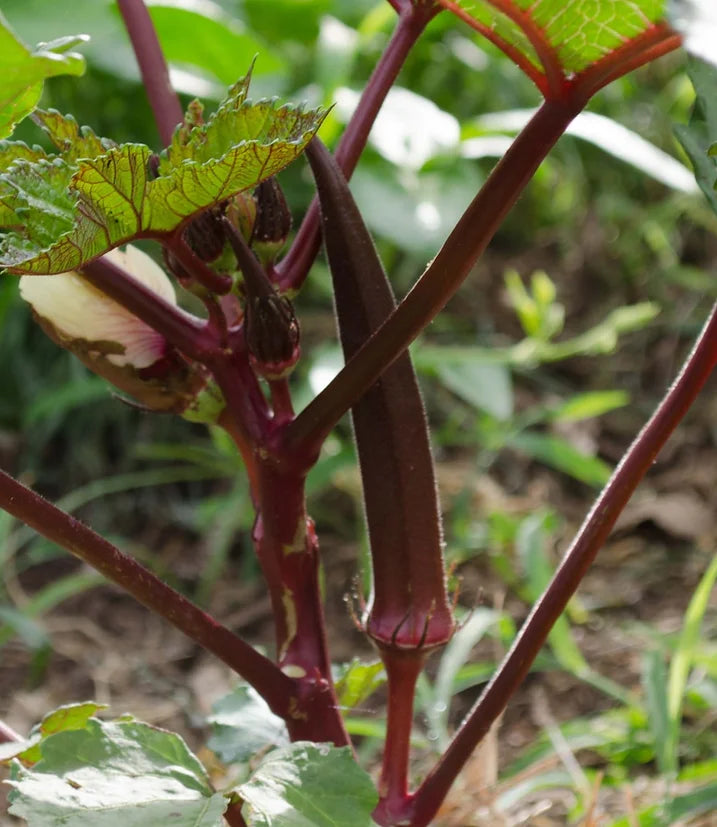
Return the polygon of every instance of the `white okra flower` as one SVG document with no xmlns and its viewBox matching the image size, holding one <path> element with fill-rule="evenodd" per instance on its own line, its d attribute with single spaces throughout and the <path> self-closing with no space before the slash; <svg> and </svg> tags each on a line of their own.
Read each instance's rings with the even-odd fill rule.
<svg viewBox="0 0 717 827">
<path fill-rule="evenodd" d="M 20 294 L 32 307 L 36 319 L 53 341 L 74 353 L 90 369 L 133 397 L 143 406 L 152 410 L 182 413 L 188 418 L 206 421 L 214 419 L 223 406 L 223 401 L 201 366 L 187 360 L 157 331 L 88 282 L 80 273 L 72 271 L 54 275 L 25 275 L 20 278 Z M 171 304 L 177 304 L 174 286 L 164 271 L 152 258 L 129 244 L 124 250 L 114 249 L 105 254 L 110 261 L 119 266 Z"/>
</svg>

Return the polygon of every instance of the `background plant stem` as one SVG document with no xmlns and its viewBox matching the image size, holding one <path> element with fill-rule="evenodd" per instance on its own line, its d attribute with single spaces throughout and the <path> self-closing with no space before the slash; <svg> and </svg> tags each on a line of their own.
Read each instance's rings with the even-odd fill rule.
<svg viewBox="0 0 717 827">
<path fill-rule="evenodd" d="M 429 824 L 458 773 L 524 679 L 553 625 L 564 609 L 611 531 L 618 516 L 674 429 L 690 408 L 717 363 L 717 305 L 716 303 L 695 345 L 680 373 L 653 415 L 631 445 L 589 513 L 548 586 L 534 607 L 502 663 L 432 772 L 426 777 L 413 799 L 414 827 L 424 827 Z"/>
<path fill-rule="evenodd" d="M 168 68 L 151 18 L 143 0 L 118 0 L 118 6 L 131 41 L 149 101 L 154 114 L 161 141 L 165 147 L 170 144 L 175 127 L 183 121 L 184 115 L 178 98 L 171 85 Z"/>
<path fill-rule="evenodd" d="M 388 93 L 392 87 L 411 49 L 422 33 L 430 20 L 440 11 L 439 7 L 414 6 L 410 1 L 402 10 L 392 36 L 363 91 L 357 107 L 350 119 L 336 149 L 335 157 L 346 178 L 350 179 L 365 145 L 376 117 Z M 276 267 L 277 284 L 280 291 L 298 290 L 303 283 L 317 255 L 321 242 L 319 208 L 318 201 L 314 198 L 287 255 Z"/>
</svg>

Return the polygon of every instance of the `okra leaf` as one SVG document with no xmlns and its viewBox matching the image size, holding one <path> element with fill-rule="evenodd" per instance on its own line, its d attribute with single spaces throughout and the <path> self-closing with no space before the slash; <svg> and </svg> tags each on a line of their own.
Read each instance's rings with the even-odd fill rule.
<svg viewBox="0 0 717 827">
<path fill-rule="evenodd" d="M 247 783 L 240 786 L 237 791 L 246 804 L 243 814 L 249 827 L 369 827 L 374 824 L 371 814 L 378 801 L 377 792 L 369 776 L 353 759 L 350 748 L 336 748 L 331 745 L 297 742 L 285 748 L 271 752 Z"/>
<path fill-rule="evenodd" d="M 8 230 L 0 243 L 0 266 L 14 273 L 52 274 L 76 269 L 114 247 L 138 237 L 160 238 L 174 232 L 193 215 L 259 183 L 285 167 L 299 155 L 321 123 L 325 113 L 264 101 L 253 104 L 246 100 L 249 79 L 245 78 L 235 85 L 217 112 L 203 124 L 200 105 L 195 104 L 156 165 L 149 147 L 139 144 L 114 145 L 57 113 L 38 113 L 37 120 L 61 150 L 57 156 L 31 158 L 27 149 L 6 149 L 6 160 L 13 161 L 0 176 L 0 219 Z"/>
<path fill-rule="evenodd" d="M 0 762 L 5 763 L 12 758 L 17 758 L 26 766 L 31 766 L 41 759 L 42 755 L 40 744 L 46 736 L 59 732 L 82 728 L 86 725 L 88 719 L 105 706 L 92 702 L 64 705 L 46 714 L 40 723 L 34 727 L 27 740 L 19 742 L 12 742 L 4 744 L 0 747 Z"/>
<path fill-rule="evenodd" d="M 424 407 L 410 356 L 407 352 L 397 358 L 351 410 L 358 453 L 373 565 L 374 593 L 366 630 L 379 642 L 408 647 L 443 643 L 452 635 L 453 623 L 446 596 L 442 554 L 441 522 L 431 450 Z M 346 182 L 332 155 L 316 140 L 309 145 L 307 153 L 316 181 L 321 210 L 324 241 L 332 275 L 337 320 L 344 357 L 349 361 L 392 312 L 396 302 L 370 236 Z"/>
<path fill-rule="evenodd" d="M 558 97 L 563 85 L 571 83 L 578 75 L 621 52 L 625 54 L 631 44 L 636 45 L 640 39 L 661 39 L 657 27 L 662 25 L 666 12 L 667 0 L 541 0 L 508 0 L 502 3 L 495 0 L 437 0 L 440 4 L 454 13 L 508 54 L 534 81 L 546 96 Z M 634 67 L 625 63 L 625 71 Z M 665 26 L 665 37 L 669 35 Z"/>
<path fill-rule="evenodd" d="M 71 708 L 58 720 L 52 719 L 45 728 L 49 730 L 33 748 L 33 761 L 27 761 L 22 753 L 12 765 L 10 804 L 9 813 L 25 819 L 30 827 L 58 827 L 69 824 L 73 827 L 143 827 L 148 824 L 170 824 L 180 827 L 220 827 L 228 800 L 211 789 L 205 770 L 178 735 L 152 727 L 128 717 L 107 723 L 86 715 L 87 705 Z"/>
<path fill-rule="evenodd" d="M 272 713 L 267 704 L 254 689 L 246 685 L 240 685 L 229 694 L 218 700 L 213 706 L 208 720 L 212 728 L 212 735 L 209 740 L 208 747 L 215 752 L 224 763 L 231 763 L 247 761 L 253 756 L 268 746 L 284 746 L 290 742 L 284 721 Z"/>
<path fill-rule="evenodd" d="M 4 138 L 12 132 L 15 125 L 34 109 L 42 93 L 43 81 L 47 78 L 62 74 L 82 75 L 85 68 L 84 58 L 70 49 L 86 40 L 86 36 L 80 35 L 40 44 L 33 51 L 24 45 L 11 30 L 4 16 L 0 12 L 0 74 L 2 81 L 0 88 L 0 138 Z"/>
</svg>

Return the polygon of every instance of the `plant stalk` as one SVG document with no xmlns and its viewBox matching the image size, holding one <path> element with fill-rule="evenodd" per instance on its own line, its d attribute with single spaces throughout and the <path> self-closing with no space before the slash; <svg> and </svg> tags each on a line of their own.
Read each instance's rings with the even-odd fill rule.
<svg viewBox="0 0 717 827">
<path fill-rule="evenodd" d="M 391 38 L 364 89 L 356 109 L 350 119 L 336 149 L 335 157 L 346 179 L 350 179 L 368 139 L 369 134 L 380 108 L 403 66 L 410 51 L 430 21 L 441 9 L 437 6 L 407 2 L 400 11 L 398 21 Z M 280 292 L 297 291 L 303 283 L 317 255 L 321 241 L 319 207 L 318 200 L 314 197 L 288 253 L 275 269 L 275 279 Z"/>
<path fill-rule="evenodd" d="M 157 577 L 142 565 L 75 518 L 59 509 L 44 498 L 0 470 L 0 507 L 28 525 L 44 537 L 87 563 L 159 616 L 163 617 L 194 641 L 218 657 L 258 691 L 277 715 L 286 718 L 292 705 L 291 699 L 296 691 L 295 683 L 273 663 L 236 635 Z"/>
<path fill-rule="evenodd" d="M 157 34 L 146 6 L 143 0 L 118 0 L 118 6 L 131 41 L 146 91 L 155 119 L 162 144 L 166 147 L 170 144 L 174 130 L 185 119 L 178 97 L 171 86 L 168 67 L 158 40 Z"/>
<path fill-rule="evenodd" d="M 545 101 L 499 162 L 446 241 L 434 260 L 396 309 L 323 391 L 289 425 L 285 434 L 286 446 L 295 450 L 316 451 L 332 428 L 438 313 L 459 288 L 541 162 L 582 107 L 582 103 L 549 102 Z"/>
<path fill-rule="evenodd" d="M 717 305 L 716 303 L 695 345 L 677 378 L 652 416 L 633 442 L 586 518 L 547 588 L 534 607 L 498 670 L 459 729 L 449 747 L 419 788 L 413 798 L 414 827 L 424 827 L 429 824 L 463 765 L 506 706 L 509 699 L 523 681 L 556 620 L 561 614 L 610 533 L 619 515 L 672 432 L 687 412 L 717 364 Z"/>
<path fill-rule="evenodd" d="M 330 741 L 339 746 L 350 745 L 350 740 L 343 723 L 333 685 L 319 581 L 319 563 L 318 542 L 313 523 L 306 514 L 304 488 L 306 471 L 291 471 L 276 465 L 277 461 L 270 457 L 259 463 L 258 509 L 253 534 L 254 545 L 269 589 L 276 626 L 277 662 L 285 674 L 295 679 L 298 689 L 292 716 L 286 719 L 292 740 Z"/>
<path fill-rule="evenodd" d="M 413 722 L 413 705 L 416 683 L 425 662 L 426 653 L 415 650 L 402 653 L 392 650 L 389 657 L 383 657 L 388 679 L 388 697 L 386 735 L 381 774 L 378 787 L 380 799 L 373 816 L 377 823 L 386 826 L 402 823 L 411 802 L 409 787 L 410 740 Z"/>
</svg>

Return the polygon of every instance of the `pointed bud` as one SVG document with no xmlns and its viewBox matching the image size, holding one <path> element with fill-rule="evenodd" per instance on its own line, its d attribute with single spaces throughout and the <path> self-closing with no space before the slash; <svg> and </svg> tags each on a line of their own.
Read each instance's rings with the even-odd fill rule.
<svg viewBox="0 0 717 827">
<path fill-rule="evenodd" d="M 273 380 L 285 377 L 293 368 L 300 354 L 299 341 L 299 326 L 290 301 L 285 297 L 275 294 L 248 297 L 245 312 L 245 334 L 252 365 L 257 373 L 266 378 Z"/>
<path fill-rule="evenodd" d="M 206 262 L 210 263 L 216 260 L 224 250 L 225 236 L 221 220 L 225 206 L 220 204 L 201 213 L 190 221 L 184 232 L 184 239 L 197 256 Z"/>
<path fill-rule="evenodd" d="M 273 176 L 260 183 L 254 192 L 257 206 L 256 218 L 251 239 L 251 245 L 265 268 L 273 264 L 278 254 L 286 242 L 292 226 L 292 217 L 286 200 L 277 179 Z"/>
<path fill-rule="evenodd" d="M 74 353 L 87 367 L 136 399 L 141 406 L 156 411 L 182 413 L 199 405 L 198 399 L 207 384 L 207 378 L 202 368 L 188 362 L 158 332 L 93 286 L 76 271 L 54 275 L 27 275 L 20 278 L 20 295 L 31 305 L 35 316 L 45 332 L 58 344 Z M 174 287 L 165 273 L 150 257 L 134 247 L 128 246 L 125 251 L 113 250 L 106 254 L 113 263 L 121 267 L 168 302 L 176 304 Z"/>
</svg>

